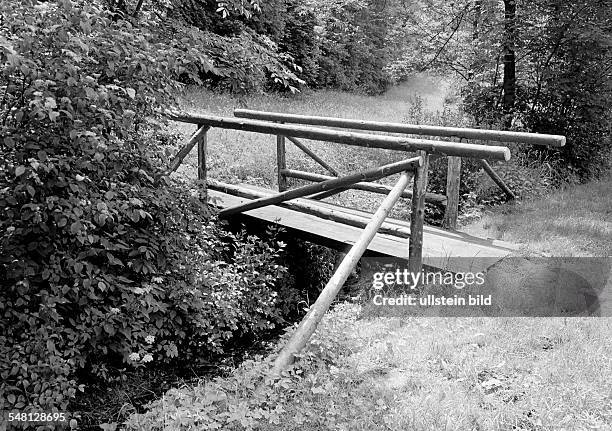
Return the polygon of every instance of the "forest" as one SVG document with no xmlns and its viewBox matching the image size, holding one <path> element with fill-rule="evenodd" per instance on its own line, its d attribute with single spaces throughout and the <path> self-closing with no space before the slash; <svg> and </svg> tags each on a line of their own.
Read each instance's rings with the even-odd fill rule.
<svg viewBox="0 0 612 431">
<path fill-rule="evenodd" d="M 253 391 L 267 363 L 263 357 L 305 311 L 331 275 L 336 254 L 319 245 L 290 239 L 275 227 L 257 232 L 228 228 L 201 197 L 202 185 L 186 174 L 167 176 L 167 166 L 187 133 L 168 121 L 167 111 L 191 105 L 244 107 L 331 106 L 346 99 L 366 110 L 419 75 L 444 79 L 453 90 L 438 116 L 423 114 L 422 98 L 411 96 L 410 121 L 456 126 L 564 135 L 568 142 L 563 148 L 517 148 L 516 173 L 504 178 L 521 192 L 521 198 L 546 196 L 569 185 L 582 187 L 610 175 L 612 111 L 612 2 L 608 0 L 565 1 L 539 0 L 3 0 L 0 4 L 0 366 L 0 410 L 4 412 L 68 412 L 67 429 L 298 429 L 313 418 L 305 412 L 314 406 L 286 407 L 301 396 L 338 397 L 319 377 L 341 355 L 333 337 L 342 338 L 340 328 L 355 323 L 348 306 L 337 307 L 336 322 L 302 358 L 303 366 L 245 402 L 244 393 Z M 461 209 L 467 218 L 478 208 L 505 202 L 504 194 L 472 195 L 479 168 L 466 164 L 461 177 Z M 247 161 L 242 149 L 225 143 L 228 154 L 211 166 L 223 175 L 272 181 Z M 198 419 L 173 410 L 174 427 L 165 428 L 160 398 L 168 391 L 168 398 L 204 415 Z M 311 429 L 345 429 L 361 407 L 351 404 L 353 409 Z M 204 389 L 194 386 L 180 394 L 176 388 L 208 376 L 225 376 Z M 382 416 L 389 400 L 379 392 L 366 408 Z M 545 182 L 532 179 L 533 166 L 546 166 Z M 445 172 L 430 177 L 432 191 L 445 181 Z M 612 424 L 612 410 L 600 409 L 602 423 Z M 339 163 L 352 163 L 353 155 L 334 154 Z M 284 427 L 282 407 L 291 412 L 291 426 Z M 433 206 L 426 215 L 434 225 L 440 217 Z M 342 390 L 359 386 L 352 379 Z"/>
</svg>

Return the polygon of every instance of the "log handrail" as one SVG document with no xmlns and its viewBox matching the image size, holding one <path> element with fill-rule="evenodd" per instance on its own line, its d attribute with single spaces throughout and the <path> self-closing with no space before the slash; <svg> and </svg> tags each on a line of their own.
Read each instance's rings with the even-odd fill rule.
<svg viewBox="0 0 612 431">
<path fill-rule="evenodd" d="M 294 333 L 280 352 L 273 364 L 271 375 L 278 376 L 293 362 L 295 357 L 305 346 L 345 282 L 383 223 L 391 209 L 400 197 L 410 180 L 410 175 L 404 171 L 389 195 L 385 198 L 364 229 L 360 237 L 343 259 L 337 269 L 303 319 Z"/>
<path fill-rule="evenodd" d="M 214 115 L 175 113 L 168 114 L 172 119 L 183 122 L 222 128 L 310 139 L 320 140 L 370 148 L 379 148 L 400 151 L 411 152 L 422 150 L 430 154 L 437 154 L 482 159 L 504 160 L 508 161 L 510 157 L 510 151 L 507 147 L 499 146 L 487 146 L 472 144 L 399 137 L 340 131 L 321 128 L 272 123 L 264 121 L 215 116 Z"/>
<path fill-rule="evenodd" d="M 372 121 L 316 116 L 311 116 L 241 109 L 237 109 L 233 112 L 235 117 L 258 120 L 277 121 L 296 124 L 321 126 L 360 130 L 406 134 L 455 138 L 502 142 L 508 142 L 561 147 L 565 145 L 566 137 L 559 135 L 542 134 L 532 133 L 468 128 L 448 127 Z"/>
</svg>

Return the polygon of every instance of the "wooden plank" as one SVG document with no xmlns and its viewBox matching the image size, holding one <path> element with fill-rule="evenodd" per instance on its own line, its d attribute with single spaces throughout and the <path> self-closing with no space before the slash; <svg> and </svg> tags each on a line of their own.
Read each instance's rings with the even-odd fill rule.
<svg viewBox="0 0 612 431">
<path fill-rule="evenodd" d="M 401 196 L 401 192 L 405 189 L 409 182 L 411 175 L 407 172 L 403 172 L 396 184 L 373 215 L 371 219 L 322 291 L 319 296 L 279 354 L 273 364 L 271 375 L 278 375 L 292 363 L 296 354 L 300 352 L 305 346 L 350 274 L 355 267 L 386 218 L 391 209 Z"/>
<path fill-rule="evenodd" d="M 507 131 L 501 131 L 481 129 L 449 127 L 434 126 L 372 121 L 314 116 L 310 116 L 250 110 L 244 109 L 237 109 L 233 111 L 235 117 L 272 121 L 281 121 L 287 123 L 333 127 L 383 132 L 467 139 L 503 142 L 513 142 L 527 144 L 561 147 L 565 145 L 566 137 L 559 135 L 554 135 Z"/>
<path fill-rule="evenodd" d="M 423 152 L 420 154 L 423 159 L 423 163 L 415 172 L 413 184 L 413 195 L 411 208 L 410 227 L 411 234 L 409 242 L 409 269 L 411 273 L 416 274 L 421 273 L 423 262 L 423 234 L 425 203 L 425 197 L 428 180 L 429 158 L 427 154 Z"/>
<path fill-rule="evenodd" d="M 505 183 L 493 169 L 487 161 L 483 159 L 478 160 L 485 171 L 504 193 L 512 200 L 516 199 L 515 195 Z"/>
<path fill-rule="evenodd" d="M 278 188 L 280 192 L 284 191 L 288 189 L 287 180 L 283 170 L 286 170 L 286 158 L 285 137 L 281 135 L 277 135 L 277 176 Z"/>
<path fill-rule="evenodd" d="M 461 157 L 448 157 L 447 176 L 446 187 L 447 203 L 443 220 L 443 227 L 447 229 L 457 230 L 457 225 L 458 211 L 460 196 Z"/>
<path fill-rule="evenodd" d="M 516 251 L 517 246 L 502 241 L 482 239 L 460 232 L 446 232 L 439 228 L 424 225 L 423 238 L 423 261 L 424 265 L 456 272 L 483 271 L 504 257 Z M 342 246 L 352 246 L 362 229 L 277 206 L 270 206 L 249 211 L 240 216 L 246 221 L 255 220 L 277 224 L 289 230 L 293 235 L 316 239 L 317 238 Z M 408 239 L 378 233 L 367 248 L 370 252 L 408 260 Z M 249 201 L 249 199 L 235 196 L 214 190 L 209 190 L 208 197 L 211 204 L 223 208 L 234 206 Z M 402 224 L 409 229 L 409 225 L 404 221 L 388 218 L 386 223 Z M 354 213 L 371 214 L 363 211 L 334 206 L 340 210 Z M 310 201 L 319 205 L 332 205 L 319 201 Z"/>
<path fill-rule="evenodd" d="M 422 157 L 415 157 L 375 168 L 336 178 L 319 183 L 303 186 L 298 188 L 285 191 L 272 196 L 257 199 L 239 206 L 232 208 L 226 208 L 219 213 L 219 217 L 227 217 L 227 216 L 252 209 L 275 204 L 292 199 L 330 190 L 353 184 L 360 181 L 377 179 L 407 170 L 412 170 L 419 166 L 422 162 Z"/>
<path fill-rule="evenodd" d="M 324 168 L 334 176 L 336 177 L 340 175 L 335 169 L 328 164 L 304 144 L 296 138 L 292 137 L 288 137 L 288 141 L 289 140 L 321 166 Z"/>
<path fill-rule="evenodd" d="M 369 148 L 378 148 L 408 152 L 423 150 L 431 154 L 452 155 L 466 157 L 508 161 L 510 157 L 510 151 L 507 147 L 499 146 L 488 146 L 473 144 L 463 144 L 452 142 L 399 137 L 331 130 L 331 129 L 272 123 L 264 121 L 232 118 L 201 114 L 185 113 L 171 113 L 169 118 L 179 121 L 228 129 L 238 130 L 319 140 Z"/>
<path fill-rule="evenodd" d="M 321 182 L 334 178 L 329 176 L 325 175 L 298 170 L 288 169 L 284 172 L 286 176 L 310 181 Z M 391 187 L 382 184 L 371 182 L 360 182 L 352 185 L 350 189 L 367 191 L 379 194 L 388 194 L 391 189 Z M 445 205 L 446 203 L 446 197 L 442 195 L 434 193 L 426 193 L 426 201 L 438 204 Z M 402 197 L 407 198 L 412 198 L 412 190 L 406 190 L 402 193 Z"/>
</svg>

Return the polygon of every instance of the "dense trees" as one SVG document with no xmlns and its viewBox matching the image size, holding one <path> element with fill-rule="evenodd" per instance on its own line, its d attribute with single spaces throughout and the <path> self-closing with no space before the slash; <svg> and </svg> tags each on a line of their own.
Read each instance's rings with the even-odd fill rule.
<svg viewBox="0 0 612 431">
<path fill-rule="evenodd" d="M 413 2 L 414 18 L 394 38 L 403 42 L 402 53 L 392 60 L 388 68 L 395 80 L 418 70 L 437 70 L 443 73 L 453 71 L 464 78 L 464 107 L 473 117 L 476 124 L 498 127 L 517 127 L 536 132 L 566 134 L 569 144 L 558 154 L 570 169 L 582 176 L 596 174 L 604 167 L 609 148 L 612 63 L 610 45 L 612 38 L 612 3 L 608 0 L 560 2 L 547 0 L 526 1 L 516 0 L 464 0 L 449 3 L 431 0 Z"/>
</svg>

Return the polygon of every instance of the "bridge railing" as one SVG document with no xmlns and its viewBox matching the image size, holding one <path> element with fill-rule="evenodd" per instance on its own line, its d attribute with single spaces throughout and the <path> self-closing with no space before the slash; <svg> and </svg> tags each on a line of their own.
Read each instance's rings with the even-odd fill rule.
<svg viewBox="0 0 612 431">
<path fill-rule="evenodd" d="M 408 268 L 414 274 L 421 273 L 423 260 L 423 229 L 429 157 L 436 156 L 472 157 L 481 159 L 510 160 L 510 150 L 501 146 L 488 146 L 333 130 L 310 126 L 279 124 L 268 121 L 179 113 L 168 114 L 172 119 L 197 125 L 197 130 L 170 163 L 168 173 L 175 171 L 196 144 L 198 151 L 198 176 L 205 186 L 215 187 L 230 194 L 251 193 L 249 201 L 222 210 L 219 216 L 226 216 L 260 208 L 269 205 L 287 206 L 302 212 L 313 212 L 322 217 L 339 216 L 327 213 L 309 200 L 299 201 L 294 199 L 306 196 L 312 199 L 320 199 L 361 184 L 362 189 L 383 191 L 386 196 L 374 214 L 367 220 L 351 215 L 343 215 L 342 222 L 362 227 L 360 234 L 294 333 L 280 352 L 273 365 L 272 374 L 277 375 L 291 363 L 298 352 L 302 350 L 357 263 L 377 234 L 385 229 L 385 221 L 394 204 L 405 194 L 412 175 L 411 210 L 408 251 Z M 277 135 L 277 163 L 280 193 L 269 193 L 254 195 L 248 190 L 207 179 L 206 161 L 207 131 L 214 127 Z M 418 157 L 411 157 L 401 161 L 342 176 L 304 145 L 296 138 L 304 138 L 357 146 L 418 153 Z M 316 174 L 286 169 L 285 138 L 293 142 L 329 171 L 333 176 L 306 176 Z M 289 190 L 286 186 L 286 177 L 292 176 L 313 180 L 316 184 L 310 184 Z M 369 182 L 398 173 L 400 176 L 394 187 L 382 190 L 383 185 Z M 393 234 L 401 234 L 395 226 Z"/>
<path fill-rule="evenodd" d="M 236 109 L 234 113 L 235 117 L 284 123 L 330 127 L 343 129 L 362 130 L 370 132 L 381 132 L 408 135 L 431 136 L 457 139 L 461 142 L 468 140 L 515 143 L 560 147 L 564 145 L 566 140 L 564 136 L 532 133 L 465 128 L 435 126 L 359 120 L 316 116 L 310 116 L 241 109 Z M 426 193 L 426 201 L 446 204 L 443 226 L 450 229 L 456 229 L 458 212 L 459 196 L 459 188 L 462 157 L 471 157 L 476 158 L 484 170 L 504 193 L 511 199 L 515 199 L 515 195 L 487 161 L 493 159 L 489 157 L 478 157 L 473 153 L 469 155 L 447 154 L 448 158 L 446 196 L 432 193 Z M 314 174 L 310 174 L 298 171 L 286 170 L 281 167 L 284 155 L 284 138 L 279 136 L 277 142 L 279 157 L 279 186 L 285 187 L 287 177 L 292 177 L 315 181 L 320 181 L 321 177 Z M 287 138 L 325 168 L 333 175 L 337 175 L 334 169 L 323 162 L 301 142 L 293 138 Z M 352 188 L 366 190 L 378 193 L 388 193 L 388 188 L 377 184 L 360 184 Z"/>
<path fill-rule="evenodd" d="M 267 121 L 174 112 L 168 116 L 175 120 L 197 125 L 198 129 L 170 163 L 168 173 L 176 170 L 188 153 L 197 145 L 198 153 L 198 178 L 213 187 L 228 187 L 212 181 L 207 182 L 206 156 L 208 130 L 214 127 L 277 135 L 277 165 L 279 180 L 279 193 L 272 196 L 260 196 L 245 204 L 222 210 L 219 216 L 226 216 L 270 205 L 300 206 L 299 211 L 318 211 L 322 217 L 329 218 L 330 214 L 323 214 L 324 209 L 307 208 L 303 203 L 287 202 L 293 199 L 306 196 L 312 199 L 321 199 L 351 188 L 356 188 L 390 195 L 394 188 L 371 182 L 400 172 L 414 172 L 412 192 L 403 187 L 397 197 L 411 197 L 411 211 L 409 241 L 409 267 L 419 272 L 422 265 L 422 243 L 429 157 L 434 156 L 450 156 L 510 160 L 510 150 L 501 146 L 490 146 L 363 133 L 300 125 L 282 124 Z M 285 138 L 297 143 L 324 166 L 325 162 L 308 149 L 297 138 L 312 139 L 354 146 L 385 149 L 412 153 L 417 152 L 418 156 L 368 170 L 342 176 L 330 167 L 333 177 L 287 169 L 285 153 Z M 289 190 L 285 179 L 290 176 L 310 180 L 316 183 Z M 368 221 L 354 220 L 350 216 L 337 214 L 333 217 L 341 217 L 345 223 L 367 228 Z M 440 199 L 440 196 L 428 196 L 432 199 Z"/>
</svg>

